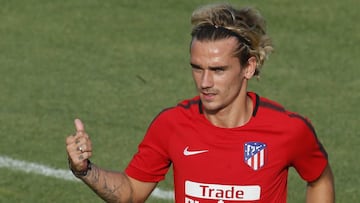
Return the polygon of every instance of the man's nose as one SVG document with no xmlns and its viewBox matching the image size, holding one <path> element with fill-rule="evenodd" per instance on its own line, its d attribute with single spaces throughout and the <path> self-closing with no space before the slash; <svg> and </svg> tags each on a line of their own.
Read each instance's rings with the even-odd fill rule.
<svg viewBox="0 0 360 203">
<path fill-rule="evenodd" d="M 211 72 L 212 71 L 206 70 L 205 70 L 202 75 L 201 82 L 201 88 L 208 88 L 213 87 L 214 83 L 213 82 L 213 76 Z"/>
</svg>

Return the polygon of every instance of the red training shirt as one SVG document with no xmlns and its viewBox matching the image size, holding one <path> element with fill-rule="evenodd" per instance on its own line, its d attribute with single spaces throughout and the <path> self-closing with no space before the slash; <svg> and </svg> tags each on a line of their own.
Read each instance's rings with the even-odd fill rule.
<svg viewBox="0 0 360 203">
<path fill-rule="evenodd" d="M 327 164 L 327 155 L 317 138 L 313 127 L 307 119 L 295 113 L 286 110 L 280 105 L 249 91 L 248 95 L 253 99 L 254 108 L 252 117 L 244 126 L 233 128 L 222 128 L 214 126 L 207 120 L 202 112 L 200 97 L 196 97 L 182 102 L 175 107 L 164 110 L 154 119 L 138 149 L 125 171 L 131 177 L 144 182 L 157 182 L 163 180 L 171 164 L 173 165 L 175 199 L 176 203 L 206 203 L 273 202 L 286 202 L 288 169 L 293 166 L 304 180 L 310 182 L 315 180 L 321 175 Z"/>
</svg>

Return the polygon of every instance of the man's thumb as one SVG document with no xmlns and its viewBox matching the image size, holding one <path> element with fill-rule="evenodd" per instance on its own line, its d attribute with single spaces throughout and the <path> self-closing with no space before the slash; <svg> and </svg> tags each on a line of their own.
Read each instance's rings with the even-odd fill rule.
<svg viewBox="0 0 360 203">
<path fill-rule="evenodd" d="M 85 129 L 84 125 L 80 119 L 75 119 L 74 123 L 75 125 L 76 130 L 77 132 L 81 131 L 85 131 Z"/>
</svg>

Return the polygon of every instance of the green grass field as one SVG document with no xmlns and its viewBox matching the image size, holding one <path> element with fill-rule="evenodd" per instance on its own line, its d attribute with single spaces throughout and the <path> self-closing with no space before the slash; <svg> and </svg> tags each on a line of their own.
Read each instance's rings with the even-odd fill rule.
<svg viewBox="0 0 360 203">
<path fill-rule="evenodd" d="M 92 0 L 51 1 L 47 0 L 2 0 L 0 8 L 0 156 L 42 164 L 57 169 L 68 169 L 64 141 L 66 136 L 74 132 L 73 121 L 76 117 L 82 118 L 93 141 L 94 151 L 92 161 L 98 165 L 112 170 L 122 170 L 131 158 L 152 119 L 159 111 L 195 94 L 189 66 L 188 53 L 190 30 L 189 16 L 194 8 L 213 1 L 199 0 L 169 1 L 110 0 L 106 1 Z M 327 150 L 335 176 L 336 184 L 337 202 L 344 203 L 360 201 L 360 166 L 356 159 L 359 148 L 360 82 L 359 78 L 360 50 L 359 2 L 355 0 L 341 0 L 294 1 L 280 0 L 268 1 L 232 0 L 235 5 L 252 5 L 259 9 L 267 20 L 269 32 L 273 39 L 276 51 L 265 64 L 260 81 L 252 80 L 249 89 L 279 102 L 289 109 L 299 112 L 311 119 L 316 128 L 318 136 Z M 103 202 L 84 184 L 14 170 L 10 167 L 0 167 L 0 202 Z M 289 181 L 288 202 L 304 202 L 305 186 L 295 171 L 291 170 Z M 170 173 L 168 178 L 159 184 L 159 189 L 172 190 L 172 178 Z M 147 202 L 172 202 L 152 198 Z"/>
</svg>

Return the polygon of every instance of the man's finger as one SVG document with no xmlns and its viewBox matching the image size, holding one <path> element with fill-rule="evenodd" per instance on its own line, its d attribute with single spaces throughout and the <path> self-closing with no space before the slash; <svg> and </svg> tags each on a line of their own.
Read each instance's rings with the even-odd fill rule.
<svg viewBox="0 0 360 203">
<path fill-rule="evenodd" d="M 75 119 L 74 124 L 75 122 L 75 127 L 77 132 L 84 132 L 85 130 L 85 129 L 84 125 L 80 119 Z"/>
</svg>

